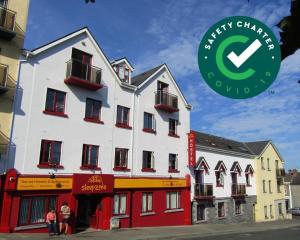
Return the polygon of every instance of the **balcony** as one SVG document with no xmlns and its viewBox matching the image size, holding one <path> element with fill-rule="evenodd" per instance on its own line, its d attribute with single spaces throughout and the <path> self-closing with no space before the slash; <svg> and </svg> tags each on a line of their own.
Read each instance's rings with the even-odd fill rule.
<svg viewBox="0 0 300 240">
<path fill-rule="evenodd" d="M 171 113 L 180 111 L 179 110 L 178 107 L 178 100 L 177 96 L 168 93 L 163 91 L 158 91 L 156 92 L 155 93 L 155 108 L 161 110 Z"/>
<path fill-rule="evenodd" d="M 8 66 L 3 64 L 0 64 L 0 94 L 4 93 L 8 90 L 7 85 L 8 68 Z"/>
<path fill-rule="evenodd" d="M 244 184 L 232 184 L 231 194 L 232 192 L 232 197 L 241 197 L 246 195 L 246 185 Z"/>
<path fill-rule="evenodd" d="M 10 40 L 15 37 L 16 33 L 14 30 L 15 26 L 16 12 L 10 10 L 2 7 L 0 7 L 0 38 L 2 38 L 6 40 Z"/>
<path fill-rule="evenodd" d="M 281 168 L 277 168 L 279 169 L 276 169 L 276 174 L 277 178 L 281 178 L 285 177 L 285 169 Z"/>
<path fill-rule="evenodd" d="M 101 69 L 86 63 L 84 63 L 75 59 L 72 59 L 67 62 L 67 66 L 66 79 L 63 81 L 67 84 L 69 84 L 84 88 L 95 91 L 100 89 L 104 86 L 101 83 L 102 72 Z"/>
<path fill-rule="evenodd" d="M 213 184 L 205 184 L 195 183 L 194 187 L 195 193 L 195 194 L 194 198 L 200 200 L 209 200 L 214 198 L 213 191 Z"/>
</svg>

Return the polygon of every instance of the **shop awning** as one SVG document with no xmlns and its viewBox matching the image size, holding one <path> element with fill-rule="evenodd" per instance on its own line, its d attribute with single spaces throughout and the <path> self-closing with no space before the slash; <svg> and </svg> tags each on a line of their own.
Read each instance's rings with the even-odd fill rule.
<svg viewBox="0 0 300 240">
<path fill-rule="evenodd" d="M 7 138 L 0 130 L 0 154 L 5 154 L 7 150 L 9 142 L 9 138 Z"/>
</svg>

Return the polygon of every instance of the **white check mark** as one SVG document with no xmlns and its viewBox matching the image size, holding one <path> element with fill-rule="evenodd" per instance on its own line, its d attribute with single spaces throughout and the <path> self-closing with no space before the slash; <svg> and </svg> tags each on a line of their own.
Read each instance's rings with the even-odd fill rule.
<svg viewBox="0 0 300 240">
<path fill-rule="evenodd" d="M 232 50 L 227 56 L 228 59 L 238 68 L 245 62 L 260 48 L 262 44 L 261 43 L 257 38 L 253 43 L 249 46 L 238 56 Z"/>
</svg>

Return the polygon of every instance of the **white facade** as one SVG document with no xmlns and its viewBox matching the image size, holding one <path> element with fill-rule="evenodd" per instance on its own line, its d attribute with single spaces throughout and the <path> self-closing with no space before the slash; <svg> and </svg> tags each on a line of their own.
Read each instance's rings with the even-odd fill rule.
<svg viewBox="0 0 300 240">
<path fill-rule="evenodd" d="M 208 165 L 210 169 L 204 175 L 204 184 L 213 184 L 213 194 L 216 199 L 221 198 L 227 198 L 232 196 L 232 184 L 231 169 L 234 163 L 234 162 L 238 162 L 242 170 L 241 174 L 237 174 L 237 183 L 246 185 L 246 195 L 251 196 L 255 196 L 256 194 L 255 171 L 253 175 L 249 175 L 250 182 L 250 186 L 247 186 L 246 181 L 246 173 L 245 175 L 246 168 L 249 164 L 253 167 L 253 158 L 247 157 L 238 156 L 234 156 L 234 154 L 228 155 L 230 154 L 225 154 L 214 152 L 209 151 L 197 148 L 196 153 L 196 159 L 204 158 Z M 216 171 L 215 169 L 219 161 L 223 161 L 226 167 L 224 178 L 224 187 L 217 187 L 216 176 Z M 196 183 L 194 174 L 192 177 L 192 185 Z M 194 195 L 194 187 L 191 191 L 192 193 L 192 199 Z"/>
<path fill-rule="evenodd" d="M 2 173 L 13 167 L 22 174 L 48 174 L 52 172 L 59 174 L 86 173 L 109 173 L 126 176 L 165 176 L 184 177 L 186 173 L 187 155 L 187 136 L 190 126 L 189 106 L 179 90 L 166 65 L 162 65 L 153 75 L 140 86 L 136 86 L 121 82 L 111 65 L 86 28 L 85 28 L 31 52 L 21 61 L 19 80 L 14 109 L 13 133 L 12 133 L 9 159 L 0 162 L 0 169 Z M 92 55 L 92 65 L 102 69 L 102 83 L 104 87 L 96 91 L 93 91 L 65 83 L 67 63 L 71 58 L 73 47 Z M 42 139 L 62 141 L 60 164 L 64 168 L 42 168 L 38 167 L 40 157 L 41 143 Z M 154 108 L 157 79 L 169 84 L 169 92 L 178 96 L 178 103 L 179 113 L 168 113 Z M 45 107 L 47 88 L 66 92 L 65 113 L 68 117 L 54 116 L 43 113 Z M 83 144 L 99 145 L 98 167 L 102 170 L 81 170 Z M 101 116 L 102 124 L 84 121 L 86 105 L 86 97 L 102 101 Z M 128 171 L 114 171 L 115 148 L 128 148 Z M 127 129 L 116 127 L 117 104 L 130 108 L 129 124 L 133 129 Z M 142 154 L 143 150 L 154 151 L 154 166 L 155 172 L 142 172 Z M 156 134 L 143 132 L 143 115 L 145 111 L 154 114 L 156 123 Z M 169 173 L 168 168 L 168 153 L 178 154 L 178 173 Z M 168 136 L 169 118 L 176 118 L 179 122 L 178 131 L 179 139 Z"/>
</svg>

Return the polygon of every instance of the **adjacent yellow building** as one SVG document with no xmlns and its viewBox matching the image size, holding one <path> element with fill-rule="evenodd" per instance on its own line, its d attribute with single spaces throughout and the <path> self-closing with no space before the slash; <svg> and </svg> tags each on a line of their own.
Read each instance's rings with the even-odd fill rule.
<svg viewBox="0 0 300 240">
<path fill-rule="evenodd" d="M 22 50 L 24 41 L 29 5 L 29 0 L 0 0 L 0 157 L 0 162 L 7 151 L 9 142 L 12 119 L 13 102 L 16 89 L 16 84 L 18 76 L 19 60 Z"/>
<path fill-rule="evenodd" d="M 256 180 L 257 202 L 255 206 L 255 220 L 258 222 L 267 221 L 271 221 L 281 219 L 290 218 L 290 217 L 286 210 L 285 195 L 284 187 L 283 183 L 283 179 L 285 175 L 284 162 L 278 151 L 272 141 L 259 141 L 257 142 L 251 142 L 247 143 L 248 147 L 257 155 L 254 166 Z"/>
</svg>

